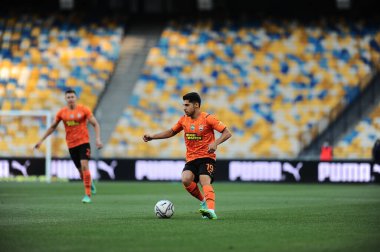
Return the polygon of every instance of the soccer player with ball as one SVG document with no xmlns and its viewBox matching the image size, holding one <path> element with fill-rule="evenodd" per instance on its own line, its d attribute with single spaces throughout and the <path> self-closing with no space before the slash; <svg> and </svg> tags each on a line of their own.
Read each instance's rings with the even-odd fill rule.
<svg viewBox="0 0 380 252">
<path fill-rule="evenodd" d="M 183 106 L 185 114 L 179 120 L 171 129 L 155 134 L 144 134 L 143 139 L 146 142 L 156 139 L 164 139 L 172 137 L 184 129 L 184 135 L 187 152 L 186 153 L 186 163 L 182 173 L 182 182 L 187 191 L 193 196 L 201 201 L 199 210 L 203 218 L 213 219 L 217 219 L 215 212 L 215 193 L 212 184 L 216 167 L 215 164 L 217 146 L 231 137 L 231 134 L 227 127 L 214 116 L 200 110 L 201 103 L 201 99 L 198 93 L 192 92 L 183 96 Z M 214 130 L 223 134 L 215 141 Z M 200 191 L 197 184 L 198 182 L 201 184 L 204 194 L 204 196 Z"/>
<path fill-rule="evenodd" d="M 52 134 L 60 122 L 63 121 L 66 133 L 66 141 L 69 149 L 70 155 L 75 165 L 79 172 L 85 187 L 85 195 L 81 202 L 86 203 L 91 203 L 91 193 L 94 194 L 96 190 L 91 178 L 88 162 L 90 158 L 91 151 L 89 141 L 89 135 L 87 127 L 87 120 L 94 127 L 96 138 L 96 147 L 99 149 L 103 147 L 100 135 L 100 127 L 96 119 L 93 115 L 89 108 L 76 103 L 77 98 L 75 90 L 69 90 L 65 92 L 65 98 L 67 105 L 58 112 L 54 122 L 41 139 L 34 147 L 34 148 L 38 149 L 46 138 L 51 134 Z"/>
</svg>

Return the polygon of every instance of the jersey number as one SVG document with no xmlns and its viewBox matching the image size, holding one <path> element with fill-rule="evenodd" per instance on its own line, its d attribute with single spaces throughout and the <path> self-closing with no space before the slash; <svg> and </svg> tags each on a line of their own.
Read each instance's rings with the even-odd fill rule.
<svg viewBox="0 0 380 252">
<path fill-rule="evenodd" d="M 208 173 L 212 174 L 214 170 L 214 166 L 211 164 L 207 163 L 206 166 L 206 170 L 207 168 Z"/>
<path fill-rule="evenodd" d="M 86 155 L 89 159 L 90 158 L 91 152 L 91 151 L 88 147 L 86 150 Z"/>
</svg>

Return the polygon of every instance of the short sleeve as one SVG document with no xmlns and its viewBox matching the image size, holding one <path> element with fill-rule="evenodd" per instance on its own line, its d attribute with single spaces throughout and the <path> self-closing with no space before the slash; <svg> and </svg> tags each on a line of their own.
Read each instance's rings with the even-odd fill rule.
<svg viewBox="0 0 380 252">
<path fill-rule="evenodd" d="M 221 132 L 227 127 L 213 115 L 209 115 L 206 117 L 206 121 L 208 125 L 209 125 L 215 130 L 219 132 Z"/>
<path fill-rule="evenodd" d="M 84 106 L 83 107 L 83 111 L 86 118 L 89 118 L 93 115 L 91 111 L 88 107 Z"/>
<path fill-rule="evenodd" d="M 183 130 L 182 121 L 184 117 L 181 117 L 178 121 L 172 128 L 172 130 L 176 133 L 177 133 Z"/>
<path fill-rule="evenodd" d="M 55 117 L 55 121 L 58 122 L 60 122 L 62 119 L 62 115 L 63 111 L 61 110 L 59 110 L 56 115 Z"/>
</svg>

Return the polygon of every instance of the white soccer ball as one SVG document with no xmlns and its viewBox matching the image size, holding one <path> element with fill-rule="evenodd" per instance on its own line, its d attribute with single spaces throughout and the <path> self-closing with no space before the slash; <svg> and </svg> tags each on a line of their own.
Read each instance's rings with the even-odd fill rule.
<svg viewBox="0 0 380 252">
<path fill-rule="evenodd" d="M 161 200 L 157 202 L 154 208 L 155 215 L 159 218 L 170 218 L 173 216 L 174 212 L 174 207 L 173 203 L 168 200 Z"/>
</svg>

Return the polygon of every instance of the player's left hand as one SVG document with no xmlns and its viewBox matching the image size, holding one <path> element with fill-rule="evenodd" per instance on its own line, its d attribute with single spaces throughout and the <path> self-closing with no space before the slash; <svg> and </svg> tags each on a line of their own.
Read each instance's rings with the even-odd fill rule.
<svg viewBox="0 0 380 252">
<path fill-rule="evenodd" d="M 96 145 L 97 149 L 101 149 L 103 146 L 103 144 L 101 140 L 100 139 L 96 139 Z"/>
<path fill-rule="evenodd" d="M 33 148 L 35 149 L 39 149 L 41 145 L 41 142 L 38 142 Z"/>
<path fill-rule="evenodd" d="M 215 142 L 214 142 L 210 144 L 208 148 L 208 153 L 213 153 L 217 150 L 217 146 Z"/>
</svg>

